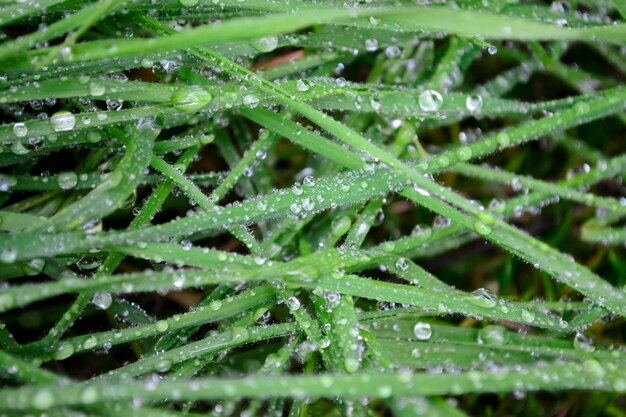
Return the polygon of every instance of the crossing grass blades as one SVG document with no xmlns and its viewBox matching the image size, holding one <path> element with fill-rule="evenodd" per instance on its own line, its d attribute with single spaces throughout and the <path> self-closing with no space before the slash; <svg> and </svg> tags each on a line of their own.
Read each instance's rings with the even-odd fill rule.
<svg viewBox="0 0 626 417">
<path fill-rule="evenodd" d="M 0 0 L 0 416 L 479 416 L 626 416 L 626 325 L 626 153 L 626 5 L 620 0 L 419 2 L 403 0 L 342 1 L 276 0 Z"/>
</svg>

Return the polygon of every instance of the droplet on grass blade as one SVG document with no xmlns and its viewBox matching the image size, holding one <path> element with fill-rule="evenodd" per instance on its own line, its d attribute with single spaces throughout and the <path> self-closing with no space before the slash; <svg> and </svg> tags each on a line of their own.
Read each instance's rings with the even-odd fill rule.
<svg viewBox="0 0 626 417">
<path fill-rule="evenodd" d="M 109 308 L 111 306 L 112 302 L 112 297 L 110 293 L 102 292 L 98 292 L 93 295 L 91 302 L 99 309 L 104 310 L 105 310 Z"/>
<path fill-rule="evenodd" d="M 27 126 L 23 123 L 22 122 L 18 122 L 13 125 L 13 133 L 18 137 L 24 137 L 28 134 L 28 130 Z"/>
<path fill-rule="evenodd" d="M 74 128 L 76 121 L 75 116 L 71 113 L 67 111 L 59 111 L 51 116 L 50 121 L 55 132 L 70 131 Z"/>
<path fill-rule="evenodd" d="M 209 92 L 201 88 L 187 88 L 177 91 L 172 97 L 172 104 L 179 109 L 191 113 L 199 111 L 210 103 L 213 97 Z"/>
<path fill-rule="evenodd" d="M 472 292 L 472 296 L 469 301 L 473 304 L 482 308 L 492 308 L 497 305 L 497 301 L 496 296 L 494 292 L 488 289 L 484 288 L 480 288 Z"/>
<path fill-rule="evenodd" d="M 78 182 L 78 177 L 75 172 L 69 171 L 59 173 L 56 177 L 57 184 L 62 190 L 66 190 L 74 188 Z"/>
<path fill-rule="evenodd" d="M 440 93 L 434 90 L 426 90 L 419 94 L 418 101 L 419 105 L 422 110 L 426 112 L 433 112 L 438 111 L 441 107 L 443 102 L 443 98 Z"/>
<path fill-rule="evenodd" d="M 251 45 L 258 51 L 263 53 L 267 53 L 273 51 L 278 45 L 278 37 L 274 36 L 264 37 L 251 42 Z"/>
<path fill-rule="evenodd" d="M 423 322 L 418 322 L 414 325 L 413 329 L 413 333 L 418 340 L 429 340 L 432 335 L 432 329 L 430 325 L 430 324 Z"/>
<path fill-rule="evenodd" d="M 483 102 L 483 98 L 479 95 L 473 95 L 466 98 L 466 108 L 471 112 L 480 112 L 482 108 Z"/>
</svg>

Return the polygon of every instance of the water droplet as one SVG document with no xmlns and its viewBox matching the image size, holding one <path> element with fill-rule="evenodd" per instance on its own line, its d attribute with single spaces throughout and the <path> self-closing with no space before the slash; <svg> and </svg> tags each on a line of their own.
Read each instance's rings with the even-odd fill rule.
<svg viewBox="0 0 626 417">
<path fill-rule="evenodd" d="M 11 188 L 17 184 L 17 180 L 13 177 L 0 174 L 0 191 L 5 192 L 9 192 Z"/>
<path fill-rule="evenodd" d="M 290 311 L 298 311 L 301 305 L 299 300 L 295 297 L 290 297 L 286 300 L 286 304 Z"/>
<path fill-rule="evenodd" d="M 244 340 L 248 339 L 250 335 L 248 330 L 246 328 L 242 327 L 234 326 L 231 331 L 232 337 L 235 340 Z"/>
<path fill-rule="evenodd" d="M 31 276 L 35 276 L 42 272 L 43 269 L 45 265 L 45 261 L 42 259 L 37 258 L 31 260 L 24 264 L 23 268 L 22 269 L 25 275 Z"/>
<path fill-rule="evenodd" d="M 366 51 L 372 52 L 377 50 L 378 46 L 378 41 L 375 39 L 367 39 L 365 42 L 365 47 Z"/>
<path fill-rule="evenodd" d="M 429 238 L 432 234 L 432 230 L 430 227 L 426 227 L 420 224 L 418 224 L 413 228 L 412 233 L 412 235 L 416 236 L 420 236 L 420 237 L 425 239 Z"/>
<path fill-rule="evenodd" d="M 84 349 L 91 349 L 95 347 L 96 347 L 98 342 L 96 337 L 94 336 L 89 336 L 83 343 L 82 345 Z"/>
<path fill-rule="evenodd" d="M 383 385 L 378 388 L 378 396 L 381 398 L 387 398 L 391 396 L 392 394 L 392 389 L 390 386 L 386 385 Z"/>
<path fill-rule="evenodd" d="M 102 82 L 95 80 L 89 84 L 89 91 L 90 95 L 95 96 L 101 96 L 106 92 L 106 88 L 104 84 Z"/>
<path fill-rule="evenodd" d="M 605 377 L 606 372 L 603 366 L 595 359 L 586 359 L 583 363 L 583 372 L 586 377 L 594 381 L 600 381 Z"/>
<path fill-rule="evenodd" d="M 483 235 L 487 235 L 491 233 L 492 229 L 486 224 L 481 221 L 477 221 L 474 226 L 474 230 L 479 234 Z"/>
<path fill-rule="evenodd" d="M 78 182 L 78 178 L 75 172 L 69 171 L 59 173 L 56 177 L 56 180 L 58 185 L 62 190 L 66 190 L 74 188 Z"/>
<path fill-rule="evenodd" d="M 438 111 L 443 103 L 443 99 L 440 93 L 434 90 L 426 90 L 421 93 L 420 94 L 418 99 L 419 105 L 422 110 L 426 112 L 431 112 Z"/>
<path fill-rule="evenodd" d="M 20 142 L 14 142 L 11 146 L 11 152 L 12 152 L 17 155 L 25 155 L 27 154 L 31 151 Z"/>
<path fill-rule="evenodd" d="M 6 248 L 8 249 L 3 249 L 1 253 L 0 254 L 0 262 L 7 263 L 12 263 L 16 260 L 17 256 L 17 251 L 13 248 Z"/>
<path fill-rule="evenodd" d="M 35 394 L 32 399 L 32 405 L 34 408 L 42 410 L 50 408 L 54 403 L 54 397 L 52 392 L 48 389 L 39 389 Z"/>
<path fill-rule="evenodd" d="M 408 270 L 410 265 L 409 264 L 408 260 L 406 258 L 401 257 L 397 260 L 396 264 L 396 267 L 402 271 L 406 271 Z"/>
<path fill-rule="evenodd" d="M 80 395 L 80 401 L 84 404 L 92 404 L 98 401 L 99 395 L 98 390 L 94 387 L 87 387 L 82 390 L 82 391 Z"/>
<path fill-rule="evenodd" d="M 592 344 L 592 343 L 591 339 L 587 337 L 583 334 L 579 332 L 575 335 L 573 343 L 575 349 L 586 352 L 592 352 L 595 350 Z"/>
<path fill-rule="evenodd" d="M 491 55 L 495 55 L 497 52 L 497 48 L 494 46 L 490 46 L 487 48 L 487 52 Z"/>
<path fill-rule="evenodd" d="M 307 211 L 311 211 L 315 208 L 315 204 L 313 200 L 308 198 L 304 198 L 306 199 L 303 199 L 301 205 L 303 209 Z"/>
<path fill-rule="evenodd" d="M 254 48 L 263 53 L 267 53 L 273 51 L 278 45 L 278 37 L 274 36 L 269 37 L 264 37 L 254 41 L 250 43 Z"/>
<path fill-rule="evenodd" d="M 620 378 L 617 379 L 612 383 L 614 390 L 618 392 L 622 392 L 626 391 L 626 379 Z"/>
<path fill-rule="evenodd" d="M 259 103 L 260 100 L 258 96 L 254 94 L 246 94 L 242 99 L 242 104 L 247 107 L 252 108 L 256 108 Z"/>
<path fill-rule="evenodd" d="M 52 124 L 53 130 L 57 132 L 67 131 L 71 131 L 75 126 L 76 120 L 75 116 L 71 113 L 67 111 L 59 111 L 51 116 L 50 121 Z"/>
<path fill-rule="evenodd" d="M 472 292 L 472 296 L 469 301 L 473 304 L 482 308 L 492 308 L 497 305 L 497 301 L 496 296 L 494 292 L 488 289 L 484 288 L 480 288 Z"/>
<path fill-rule="evenodd" d="M 524 322 L 528 323 L 532 323 L 535 319 L 535 313 L 527 310 L 522 310 L 521 314 L 521 318 Z"/>
<path fill-rule="evenodd" d="M 160 332 L 164 332 L 168 330 L 169 326 L 168 322 L 164 320 L 160 320 L 155 323 L 156 330 Z"/>
<path fill-rule="evenodd" d="M 433 227 L 436 228 L 444 228 L 449 227 L 452 223 L 451 219 L 448 218 L 440 215 L 437 215 L 433 220 Z"/>
<path fill-rule="evenodd" d="M 54 359 L 59 360 L 63 360 L 73 355 L 75 350 L 73 345 L 70 343 L 62 343 L 57 349 L 54 354 Z"/>
<path fill-rule="evenodd" d="M 503 148 L 509 147 L 510 143 L 510 138 L 507 133 L 503 132 L 501 132 L 497 134 L 496 139 L 497 143 Z"/>
<path fill-rule="evenodd" d="M 432 330 L 430 324 L 423 322 L 418 322 L 414 325 L 413 330 L 413 332 L 415 336 L 418 340 L 429 340 L 432 335 Z"/>
<path fill-rule="evenodd" d="M 472 95 L 466 98 L 466 108 L 471 112 L 480 112 L 482 108 L 483 104 L 483 100 L 481 96 L 479 95 Z"/>
<path fill-rule="evenodd" d="M 210 302 L 209 307 L 210 309 L 215 311 L 220 310 L 222 306 L 222 302 L 219 300 L 215 300 Z"/>
<path fill-rule="evenodd" d="M 296 203 L 294 203 L 290 205 L 290 211 L 294 214 L 298 214 L 300 213 L 302 209 L 300 205 Z"/>
<path fill-rule="evenodd" d="M 345 370 L 349 373 L 354 373 L 359 370 L 360 365 L 358 360 L 353 358 L 346 358 L 344 361 L 344 366 Z"/>
<path fill-rule="evenodd" d="M 208 91 L 198 87 L 199 88 L 189 88 L 181 89 L 172 96 L 172 104 L 177 108 L 186 112 L 190 112 L 191 113 L 199 111 L 210 103 L 213 97 Z"/>
<path fill-rule="evenodd" d="M 166 372 L 171 368 L 172 364 L 173 363 L 169 360 L 165 359 L 158 361 L 155 365 L 154 369 L 158 372 Z"/>
<path fill-rule="evenodd" d="M 296 84 L 296 87 L 298 91 L 305 92 L 309 90 L 312 85 L 311 81 L 310 81 L 306 79 L 299 79 Z"/>
<path fill-rule="evenodd" d="M 508 334 L 506 330 L 503 326 L 497 325 L 489 325 L 479 330 L 478 341 L 487 345 L 495 345 L 499 346 L 505 344 Z"/>
<path fill-rule="evenodd" d="M 198 4 L 198 0 L 179 0 L 180 4 L 185 7 L 192 7 L 197 5 Z"/>
<path fill-rule="evenodd" d="M 331 225 L 331 229 L 333 236 L 337 237 L 343 235 L 349 231 L 351 226 L 351 221 L 349 217 L 345 216 L 341 216 L 333 220 Z"/>
<path fill-rule="evenodd" d="M 101 139 L 101 134 L 98 132 L 94 130 L 92 130 L 87 133 L 87 140 L 91 143 L 98 143 Z"/>
<path fill-rule="evenodd" d="M 495 213 L 500 214 L 504 213 L 504 212 L 506 208 L 506 203 L 504 200 L 495 198 L 489 202 L 488 208 Z"/>
<path fill-rule="evenodd" d="M 401 48 L 395 45 L 392 45 L 385 48 L 385 55 L 389 58 L 391 59 L 400 57 L 403 53 Z"/>
<path fill-rule="evenodd" d="M 112 297 L 110 293 L 104 292 L 98 292 L 93 295 L 91 302 L 92 302 L 98 309 L 105 310 L 109 308 L 111 306 L 112 302 Z"/>
<path fill-rule="evenodd" d="M 9 309 L 13 306 L 14 302 L 13 296 L 10 294 L 5 294 L 7 293 L 3 294 L 0 294 L 0 310 L 1 310 L 5 311 Z"/>
<path fill-rule="evenodd" d="M 459 158 L 458 159 L 462 161 L 466 161 L 472 158 L 472 151 L 470 147 L 464 146 L 459 148 L 458 147 L 455 151 L 455 155 Z"/>
<path fill-rule="evenodd" d="M 13 125 L 13 133 L 18 137 L 23 137 L 27 135 L 28 134 L 28 130 L 27 126 L 23 123 L 22 122 L 18 122 Z"/>
</svg>

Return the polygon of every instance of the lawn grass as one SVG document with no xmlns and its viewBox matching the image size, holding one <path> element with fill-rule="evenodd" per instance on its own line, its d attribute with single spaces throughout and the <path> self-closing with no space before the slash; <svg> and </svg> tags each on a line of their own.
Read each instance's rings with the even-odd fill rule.
<svg viewBox="0 0 626 417">
<path fill-rule="evenodd" d="M 452 416 L 625 416 L 626 218 L 626 77 L 626 7 L 621 0 L 423 2 L 378 0 L 350 3 L 301 0 L 97 0 L 0 1 L 0 231 L 0 416 Z"/>
</svg>

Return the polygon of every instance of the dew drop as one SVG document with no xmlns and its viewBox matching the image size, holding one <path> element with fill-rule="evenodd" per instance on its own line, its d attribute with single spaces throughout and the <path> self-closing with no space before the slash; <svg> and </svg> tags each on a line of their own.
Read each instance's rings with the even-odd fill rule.
<svg viewBox="0 0 626 417">
<path fill-rule="evenodd" d="M 183 111 L 193 113 L 199 111 L 210 103 L 213 97 L 209 92 L 201 88 L 188 88 L 180 90 L 173 95 L 171 100 L 173 105 L 177 108 Z"/>
<path fill-rule="evenodd" d="M 524 322 L 528 323 L 532 323 L 535 319 L 535 315 L 533 312 L 526 310 L 522 310 L 521 314 L 521 318 Z"/>
<path fill-rule="evenodd" d="M 75 350 L 73 345 L 70 343 L 64 343 L 59 346 L 54 354 L 54 359 L 59 360 L 63 360 L 73 355 Z"/>
<path fill-rule="evenodd" d="M 507 331 L 503 326 L 497 325 L 489 325 L 479 330 L 478 340 L 480 344 L 481 343 L 488 345 L 493 345 L 498 346 L 503 345 L 506 341 L 507 335 Z"/>
<path fill-rule="evenodd" d="M 409 268 L 409 263 L 406 258 L 405 258 L 402 257 L 397 260 L 396 265 L 397 268 L 402 271 L 407 271 Z"/>
<path fill-rule="evenodd" d="M 480 288 L 472 292 L 472 296 L 469 301 L 473 304 L 479 307 L 484 308 L 492 308 L 496 306 L 497 302 L 496 295 L 491 290 L 484 288 Z"/>
<path fill-rule="evenodd" d="M 7 263 L 12 263 L 16 260 L 17 256 L 17 251 L 13 248 L 6 248 L 8 249 L 3 249 L 0 253 L 0 262 Z"/>
<path fill-rule="evenodd" d="M 52 125 L 54 131 L 59 132 L 66 131 L 70 131 L 74 128 L 76 121 L 75 116 L 71 113 L 67 111 L 59 111 L 51 116 L 50 121 Z"/>
<path fill-rule="evenodd" d="M 168 322 L 164 320 L 160 320 L 155 323 L 155 327 L 157 331 L 161 332 L 165 332 L 168 330 L 169 326 Z"/>
<path fill-rule="evenodd" d="M 421 109 L 426 112 L 432 112 L 437 111 L 440 109 L 443 102 L 443 99 L 440 93 L 434 90 L 426 90 L 419 94 L 418 102 Z"/>
<path fill-rule="evenodd" d="M 510 138 L 507 133 L 501 132 L 497 134 L 496 139 L 497 143 L 503 148 L 509 147 L 510 143 Z"/>
<path fill-rule="evenodd" d="M 422 322 L 418 322 L 414 325 L 413 330 L 413 332 L 415 336 L 418 340 L 429 340 L 432 335 L 432 330 L 430 324 Z"/>
<path fill-rule="evenodd" d="M 472 158 L 472 151 L 470 147 L 464 146 L 455 150 L 455 154 L 458 158 L 458 159 L 462 161 L 466 161 Z"/>
<path fill-rule="evenodd" d="M 106 92 L 106 88 L 104 84 L 102 82 L 98 81 L 94 81 L 89 84 L 89 91 L 90 95 L 95 96 L 101 96 Z"/>
<path fill-rule="evenodd" d="M 491 233 L 492 229 L 486 224 L 481 221 L 475 222 L 474 229 L 478 234 L 483 235 L 487 235 Z"/>
<path fill-rule="evenodd" d="M 278 37 L 274 36 L 269 37 L 264 37 L 254 41 L 250 44 L 258 51 L 263 53 L 267 53 L 273 51 L 278 45 Z"/>
<path fill-rule="evenodd" d="M 587 337 L 582 333 L 579 332 L 575 335 L 573 343 L 575 349 L 581 351 L 588 352 L 592 352 L 595 350 L 593 345 L 591 339 Z"/>
<path fill-rule="evenodd" d="M 94 336 L 89 336 L 83 343 L 82 345 L 84 349 L 91 349 L 95 347 L 96 347 L 98 342 L 96 337 Z"/>
<path fill-rule="evenodd" d="M 0 311 L 4 311 L 7 310 L 13 306 L 14 302 L 13 296 L 10 294 L 5 294 L 0 294 Z"/>
<path fill-rule="evenodd" d="M 98 292 L 93 295 L 91 302 L 100 310 L 105 310 L 109 308 L 111 306 L 112 302 L 112 297 L 110 293 L 104 292 Z"/>
<path fill-rule="evenodd" d="M 39 389 L 34 395 L 32 399 L 32 405 L 34 408 L 42 410 L 50 408 L 54 403 L 54 397 L 52 392 L 48 389 Z"/>
<path fill-rule="evenodd" d="M 344 361 L 344 366 L 345 370 L 349 373 L 353 373 L 357 371 L 358 370 L 360 365 L 358 360 L 353 358 L 346 358 Z"/>
<path fill-rule="evenodd" d="M 595 359 L 586 359 L 583 363 L 583 374 L 588 378 L 594 381 L 599 381 L 603 379 L 606 373 L 604 367 Z"/>
<path fill-rule="evenodd" d="M 98 390 L 94 387 L 85 387 L 87 388 L 83 389 L 80 395 L 80 401 L 84 404 L 92 404 L 98 401 L 99 393 L 98 395 Z"/>
<path fill-rule="evenodd" d="M 74 188 L 78 182 L 78 177 L 75 172 L 69 171 L 59 173 L 56 177 L 56 180 L 58 185 L 62 190 L 66 190 Z"/>
<path fill-rule="evenodd" d="M 258 96 L 254 94 L 246 94 L 242 99 L 242 104 L 247 107 L 250 108 L 254 108 L 258 106 L 260 100 Z"/>
<path fill-rule="evenodd" d="M 365 47 L 366 51 L 372 52 L 377 50 L 378 46 L 378 41 L 375 39 L 367 39 L 365 42 Z"/>
<path fill-rule="evenodd" d="M 18 137 L 24 137 L 28 134 L 28 130 L 27 126 L 23 123 L 22 122 L 18 122 L 13 125 L 13 133 Z"/>
<path fill-rule="evenodd" d="M 298 91 L 303 92 L 305 92 L 309 90 L 311 86 L 312 85 L 310 81 L 306 79 L 299 79 L 296 83 L 296 87 Z"/>
<path fill-rule="evenodd" d="M 480 112 L 482 108 L 483 104 L 483 100 L 481 96 L 479 95 L 472 95 L 466 98 L 466 108 L 471 112 Z"/>
<path fill-rule="evenodd" d="M 332 235 L 336 237 L 341 236 L 348 232 L 351 226 L 351 221 L 349 217 L 345 216 L 341 216 L 333 220 L 331 225 L 331 229 Z"/>
<path fill-rule="evenodd" d="M 299 310 L 301 305 L 299 300 L 295 297 L 290 297 L 286 300 L 286 304 L 290 311 L 295 311 Z"/>
</svg>

